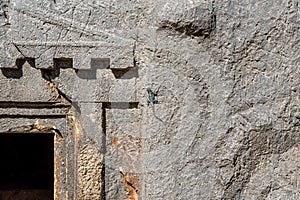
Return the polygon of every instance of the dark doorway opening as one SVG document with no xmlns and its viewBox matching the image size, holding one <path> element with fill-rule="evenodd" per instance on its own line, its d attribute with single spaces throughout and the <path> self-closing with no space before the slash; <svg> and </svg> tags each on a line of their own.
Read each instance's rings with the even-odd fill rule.
<svg viewBox="0 0 300 200">
<path fill-rule="evenodd" d="M 5 134 L 0 134 L 0 200 L 49 200 L 53 200 L 54 186 L 54 134 L 34 133 L 36 134 L 30 133 L 9 133 Z"/>
</svg>

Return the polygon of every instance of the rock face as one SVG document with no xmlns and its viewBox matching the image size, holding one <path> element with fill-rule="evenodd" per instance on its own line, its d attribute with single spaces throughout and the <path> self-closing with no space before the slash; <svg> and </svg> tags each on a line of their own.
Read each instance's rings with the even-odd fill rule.
<svg viewBox="0 0 300 200">
<path fill-rule="evenodd" d="M 4 0 L 0 4 L 0 134 L 22 133 L 27 134 L 54 133 L 54 199 L 61 199 L 220 199 L 282 199 L 287 200 L 300 199 L 300 105 L 300 21 L 299 0 L 253 0 L 245 1 L 223 0 L 139 0 L 135 1 L 93 0 Z M 147 86 L 157 93 L 158 104 L 147 103 Z"/>
</svg>

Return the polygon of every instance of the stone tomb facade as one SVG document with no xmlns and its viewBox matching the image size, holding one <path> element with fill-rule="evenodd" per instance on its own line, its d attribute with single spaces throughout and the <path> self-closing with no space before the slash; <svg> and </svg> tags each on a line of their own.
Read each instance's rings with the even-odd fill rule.
<svg viewBox="0 0 300 200">
<path fill-rule="evenodd" d="M 81 68 L 82 64 L 78 63 L 74 57 L 58 56 L 50 58 L 37 59 L 35 54 L 24 54 L 15 60 L 13 66 L 6 62 L 1 62 L 0 128 L 0 137 L 20 146 L 15 148 L 9 144 L 0 147 L 6 149 L 6 158 L 14 158 L 12 149 L 18 150 L 16 160 L 10 162 L 19 166 L 17 157 L 21 155 L 23 149 L 27 157 L 22 160 L 27 167 L 18 174 L 8 171 L 16 176 L 30 175 L 29 171 L 34 169 L 29 166 L 44 165 L 46 169 L 42 171 L 40 176 L 34 175 L 26 178 L 7 187 L 1 178 L 0 189 L 0 198 L 5 199 L 12 198 L 21 199 L 27 196 L 36 196 L 42 199 L 99 199 L 103 198 L 114 199 L 121 199 L 128 194 L 137 199 L 139 191 L 139 159 L 141 152 L 139 109 L 135 96 L 135 83 L 138 76 L 138 71 L 133 65 L 128 68 L 111 68 L 111 58 L 89 58 L 89 67 Z M 39 181 L 43 182 L 45 187 L 34 188 Z M 40 179 L 33 183 L 26 181 L 31 179 Z M 23 44 L 29 50 L 32 46 Z M 33 51 L 39 52 L 35 46 Z"/>
</svg>

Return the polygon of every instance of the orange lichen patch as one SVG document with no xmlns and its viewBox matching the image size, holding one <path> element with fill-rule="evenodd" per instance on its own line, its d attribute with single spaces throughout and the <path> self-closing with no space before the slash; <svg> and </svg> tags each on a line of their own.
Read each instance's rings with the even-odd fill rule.
<svg viewBox="0 0 300 200">
<path fill-rule="evenodd" d="M 127 200 L 138 200 L 138 196 L 137 192 L 139 191 L 138 178 L 137 176 L 125 176 L 125 174 L 124 173 L 120 171 L 121 181 L 124 185 L 124 186 L 127 190 Z"/>
<path fill-rule="evenodd" d="M 118 145 L 118 143 L 117 138 L 115 137 L 113 137 L 113 144 L 115 147 L 116 149 Z"/>
</svg>

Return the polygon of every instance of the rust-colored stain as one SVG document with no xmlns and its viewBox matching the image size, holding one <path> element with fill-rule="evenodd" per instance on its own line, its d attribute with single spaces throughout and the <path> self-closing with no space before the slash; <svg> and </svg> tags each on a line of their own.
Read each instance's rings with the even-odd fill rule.
<svg viewBox="0 0 300 200">
<path fill-rule="evenodd" d="M 79 123 L 78 123 L 76 119 L 73 119 L 74 125 L 74 132 L 75 140 L 78 142 L 80 139 L 80 134 L 82 131 L 82 130 Z"/>
<path fill-rule="evenodd" d="M 51 132 L 58 136 L 57 139 L 58 141 L 63 139 L 61 138 L 63 137 L 56 127 L 54 126 L 45 126 L 40 124 L 39 121 L 40 120 L 36 120 L 34 124 L 33 123 L 33 128 L 36 129 L 41 132 Z"/>
<path fill-rule="evenodd" d="M 116 149 L 118 145 L 117 138 L 115 137 L 113 137 L 113 144 L 115 147 Z"/>
<path fill-rule="evenodd" d="M 52 91 L 54 95 L 53 94 L 54 98 L 55 101 L 59 99 L 60 97 L 59 91 L 58 90 L 53 82 L 52 83 L 48 77 L 48 80 L 45 80 L 48 85 Z"/>
<path fill-rule="evenodd" d="M 138 182 L 138 176 L 125 176 L 125 174 L 124 173 L 120 171 L 121 181 L 126 189 L 127 189 L 127 200 L 138 200 L 138 194 L 137 194 L 139 190 L 139 186 L 137 182 Z"/>
</svg>

